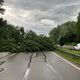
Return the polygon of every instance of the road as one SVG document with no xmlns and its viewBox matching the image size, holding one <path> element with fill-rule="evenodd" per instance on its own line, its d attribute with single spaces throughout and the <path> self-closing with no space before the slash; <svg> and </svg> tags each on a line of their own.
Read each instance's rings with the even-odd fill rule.
<svg viewBox="0 0 80 80">
<path fill-rule="evenodd" d="M 80 80 L 80 70 L 79 70 L 76 68 L 72 66 L 66 62 L 62 59 L 55 55 L 54 54 L 56 53 L 52 52 L 40 52 L 39 54 L 38 52 L 36 56 L 36 53 L 32 54 L 33 53 L 26 54 L 28 53 L 20 53 L 8 56 L 4 58 L 0 59 L 0 61 L 4 61 L 4 63 L 0 65 L 0 69 L 4 69 L 0 72 L 0 80 Z"/>
</svg>

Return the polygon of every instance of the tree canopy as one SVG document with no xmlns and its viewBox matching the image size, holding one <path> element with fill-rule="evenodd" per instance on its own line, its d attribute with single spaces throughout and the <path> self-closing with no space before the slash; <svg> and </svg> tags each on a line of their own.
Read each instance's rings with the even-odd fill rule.
<svg viewBox="0 0 80 80">
<path fill-rule="evenodd" d="M 2 8 L 3 3 L 4 5 L 4 0 L 0 0 L 0 13 L 3 14 L 4 14 L 5 9 Z"/>
<path fill-rule="evenodd" d="M 12 25 L 7 23 L 7 20 L 5 20 L 2 18 L 0 18 L 0 51 L 4 51 L 15 52 L 28 52 L 43 51 L 49 51 L 54 50 L 54 46 L 52 40 L 50 38 L 43 35 L 41 36 L 42 35 L 37 35 L 34 31 L 30 30 L 26 32 L 25 32 L 23 27 L 17 26 Z"/>
<path fill-rule="evenodd" d="M 78 37 L 78 40 L 80 40 L 80 12 L 77 18 L 76 28 L 76 32 Z"/>
<path fill-rule="evenodd" d="M 57 27 L 52 29 L 49 33 L 50 36 L 54 42 L 58 44 L 58 42 L 61 46 L 62 45 L 69 43 L 76 42 L 74 43 L 79 43 L 80 41 L 80 12 L 77 19 L 77 22 L 73 21 L 69 21 L 57 26 Z"/>
</svg>

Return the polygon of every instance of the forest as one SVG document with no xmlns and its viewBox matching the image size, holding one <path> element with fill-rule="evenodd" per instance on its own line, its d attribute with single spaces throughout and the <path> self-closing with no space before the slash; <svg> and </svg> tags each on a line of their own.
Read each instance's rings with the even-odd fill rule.
<svg viewBox="0 0 80 80">
<path fill-rule="evenodd" d="M 4 51 L 17 52 L 28 52 L 43 51 L 49 51 L 54 49 L 54 45 L 52 40 L 50 38 L 43 35 L 38 35 L 34 32 L 31 30 L 25 32 L 23 27 L 17 26 L 12 25 L 7 23 L 7 20 L 5 20 L 2 18 L 0 18 L 0 51 Z"/>
<path fill-rule="evenodd" d="M 57 27 L 52 29 L 49 33 L 49 34 L 52 39 L 56 44 L 60 44 L 62 46 L 65 44 L 70 44 L 77 45 L 75 44 L 80 43 L 80 12 L 77 18 L 77 21 L 69 21 L 57 26 Z"/>
</svg>

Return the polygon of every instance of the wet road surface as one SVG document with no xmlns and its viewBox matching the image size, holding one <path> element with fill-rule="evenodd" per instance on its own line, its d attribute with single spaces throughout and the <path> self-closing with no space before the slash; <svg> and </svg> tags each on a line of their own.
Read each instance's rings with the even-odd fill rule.
<svg viewBox="0 0 80 80">
<path fill-rule="evenodd" d="M 38 52 L 36 56 L 36 53 L 28 53 L 30 54 L 25 53 L 21 53 L 10 56 L 5 57 L 7 58 L 0 59 L 0 62 L 5 62 L 0 65 L 0 70 L 3 70 L 0 73 L 0 80 L 80 80 L 80 70 L 77 69 L 67 63 L 55 55 L 54 56 L 54 52 L 40 52 L 39 54 Z"/>
</svg>

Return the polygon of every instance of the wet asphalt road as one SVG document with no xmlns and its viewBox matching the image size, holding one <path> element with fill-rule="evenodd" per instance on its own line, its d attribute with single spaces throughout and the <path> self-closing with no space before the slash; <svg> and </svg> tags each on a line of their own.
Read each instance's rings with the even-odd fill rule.
<svg viewBox="0 0 80 80">
<path fill-rule="evenodd" d="M 25 53 L 21 53 L 10 56 L 5 57 L 7 58 L 0 59 L 0 62 L 3 62 L 4 60 L 4 63 L 0 65 L 0 69 L 4 69 L 0 72 L 0 80 L 80 80 L 80 70 L 77 69 L 72 66 L 61 59 L 52 53 L 55 53 L 53 52 L 40 52 L 39 54 L 38 52 L 36 56 L 36 53 L 32 54 L 32 53 L 27 54 Z"/>
</svg>

